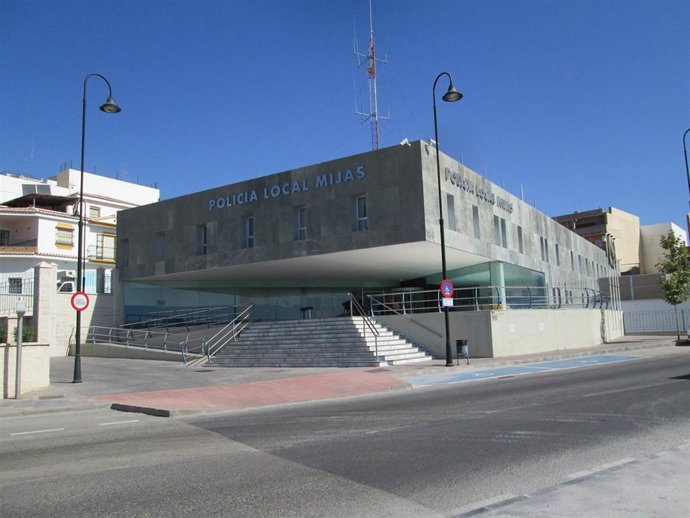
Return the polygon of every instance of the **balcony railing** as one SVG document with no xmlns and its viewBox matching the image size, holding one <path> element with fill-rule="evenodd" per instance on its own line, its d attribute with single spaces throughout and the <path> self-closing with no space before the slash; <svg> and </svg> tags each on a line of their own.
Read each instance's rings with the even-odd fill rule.
<svg viewBox="0 0 690 518">
<path fill-rule="evenodd" d="M 115 263 L 116 252 L 115 247 L 108 247 L 97 245 L 92 245 L 87 248 L 87 256 L 88 260 L 94 260 L 105 261 Z"/>
</svg>

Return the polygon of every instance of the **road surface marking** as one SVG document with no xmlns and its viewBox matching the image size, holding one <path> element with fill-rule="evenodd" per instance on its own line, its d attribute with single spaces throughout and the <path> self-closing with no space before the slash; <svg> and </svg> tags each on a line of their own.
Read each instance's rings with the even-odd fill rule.
<svg viewBox="0 0 690 518">
<path fill-rule="evenodd" d="M 655 384 L 641 385 L 630 387 L 625 387 L 623 388 L 586 394 L 581 397 L 595 397 L 603 395 L 607 395 L 617 393 L 640 390 L 648 388 L 653 388 L 668 385 L 676 383 L 672 381 L 666 381 L 658 383 Z"/>
<path fill-rule="evenodd" d="M 140 420 L 136 419 L 132 420 L 127 420 L 111 422 L 101 423 L 100 422 L 99 426 L 107 426 L 123 424 L 128 424 L 140 422 Z"/>
<path fill-rule="evenodd" d="M 34 434 L 47 433 L 60 431 L 64 431 L 66 429 L 62 428 L 56 428 L 52 429 L 48 429 L 31 431 L 10 433 L 10 436 L 16 436 Z"/>
</svg>

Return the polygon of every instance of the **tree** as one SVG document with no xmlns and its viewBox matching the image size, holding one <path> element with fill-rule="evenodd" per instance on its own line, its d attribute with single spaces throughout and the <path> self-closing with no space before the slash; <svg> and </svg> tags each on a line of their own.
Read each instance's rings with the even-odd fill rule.
<svg viewBox="0 0 690 518">
<path fill-rule="evenodd" d="M 661 287 L 664 293 L 664 300 L 668 303 L 674 306 L 676 321 L 677 338 L 680 340 L 680 331 L 678 319 L 677 305 L 689 299 L 688 289 L 690 286 L 690 268 L 688 265 L 688 258 L 687 247 L 683 240 L 671 231 L 660 239 L 660 243 L 665 252 L 661 260 L 656 266 L 660 272 L 664 274 L 661 280 Z"/>
</svg>

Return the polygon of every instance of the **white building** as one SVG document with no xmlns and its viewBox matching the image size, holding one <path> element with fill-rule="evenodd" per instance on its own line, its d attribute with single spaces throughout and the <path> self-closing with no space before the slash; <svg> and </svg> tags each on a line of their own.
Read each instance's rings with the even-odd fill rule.
<svg viewBox="0 0 690 518">
<path fill-rule="evenodd" d="M 46 179 L 36 179 L 10 173 L 0 174 L 0 293 L 26 293 L 33 274 L 33 267 L 44 261 L 58 265 L 59 280 L 73 280 L 77 265 L 78 218 L 77 214 L 81 171 L 66 169 L 57 175 Z M 115 264 L 116 220 L 117 211 L 159 201 L 159 189 L 89 173 L 84 173 L 84 188 L 85 224 L 84 228 L 85 290 L 91 293 L 110 291 L 110 273 Z"/>
</svg>

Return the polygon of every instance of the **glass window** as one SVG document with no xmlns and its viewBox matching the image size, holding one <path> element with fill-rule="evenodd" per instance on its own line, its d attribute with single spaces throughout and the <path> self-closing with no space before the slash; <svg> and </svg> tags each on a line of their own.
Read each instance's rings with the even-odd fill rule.
<svg viewBox="0 0 690 518">
<path fill-rule="evenodd" d="M 164 261 L 166 253 L 165 244 L 165 233 L 161 232 L 155 233 L 155 261 Z"/>
<path fill-rule="evenodd" d="M 447 194 L 447 214 L 448 228 L 451 230 L 456 230 L 456 218 L 455 211 L 454 196 L 450 194 Z"/>
<path fill-rule="evenodd" d="M 555 247 L 555 257 L 557 266 L 560 266 L 560 257 L 559 246 L 556 242 Z"/>
<path fill-rule="evenodd" d="M 56 230 L 56 244 L 67 245 L 74 245 L 73 238 L 74 233 L 72 229 L 60 228 L 58 227 Z"/>
<path fill-rule="evenodd" d="M 197 225 L 196 230 L 196 255 L 207 255 L 208 233 L 206 224 L 201 225 Z"/>
<path fill-rule="evenodd" d="M 243 226 L 243 248 L 254 248 L 255 241 L 254 224 L 254 218 L 250 216 L 244 219 Z"/>
<path fill-rule="evenodd" d="M 356 198 L 355 211 L 356 227 L 356 231 L 364 231 L 368 230 L 368 220 L 367 203 L 367 199 L 366 195 L 361 195 Z"/>
<path fill-rule="evenodd" d="M 8 281 L 8 289 L 9 293 L 14 294 L 21 294 L 22 292 L 22 278 L 9 278 Z"/>
<path fill-rule="evenodd" d="M 10 231 L 8 230 L 0 230 L 0 246 L 9 246 L 10 242 Z"/>
<path fill-rule="evenodd" d="M 115 236 L 112 234 L 97 234 L 96 259 L 115 260 Z"/>
<path fill-rule="evenodd" d="M 519 253 L 524 253 L 524 247 L 523 238 L 522 227 L 518 225 L 517 227 L 518 243 L 518 247 Z"/>
<path fill-rule="evenodd" d="M 473 206 L 472 208 L 473 228 L 474 232 L 474 236 L 476 239 L 480 239 L 480 230 L 479 213 L 478 206 Z"/>
<path fill-rule="evenodd" d="M 296 210 L 296 229 L 295 236 L 296 240 L 303 240 L 307 239 L 307 211 L 306 207 L 298 207 Z"/>
<path fill-rule="evenodd" d="M 499 217 L 495 215 L 494 214 L 493 221 L 493 244 L 500 246 L 501 242 L 500 229 L 500 224 Z"/>
<path fill-rule="evenodd" d="M 101 212 L 100 207 L 91 205 L 89 207 L 89 218 L 91 219 L 100 218 L 100 216 Z"/>
<path fill-rule="evenodd" d="M 541 260 L 545 262 L 549 262 L 548 244 L 548 240 L 540 235 L 540 244 Z"/>
<path fill-rule="evenodd" d="M 574 254 L 572 250 L 570 251 L 570 255 L 571 267 L 572 271 L 575 271 L 575 267 Z"/>
<path fill-rule="evenodd" d="M 501 234 L 501 245 L 505 248 L 507 248 L 507 232 L 506 221 L 504 218 L 500 218 Z"/>
</svg>

